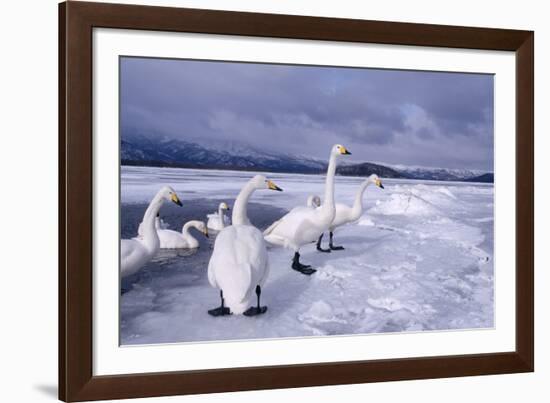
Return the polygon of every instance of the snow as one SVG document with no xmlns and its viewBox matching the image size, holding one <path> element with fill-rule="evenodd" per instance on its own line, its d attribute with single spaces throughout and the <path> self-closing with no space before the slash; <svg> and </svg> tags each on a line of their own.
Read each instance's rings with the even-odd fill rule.
<svg viewBox="0 0 550 403">
<path fill-rule="evenodd" d="M 489 184 L 382 179 L 385 190 L 369 186 L 364 197 L 364 213 L 357 223 L 339 229 L 335 234 L 334 243 L 347 249 L 328 254 L 316 252 L 314 245 L 303 247 L 301 260 L 319 270 L 309 278 L 290 269 L 292 252 L 274 246 L 268 249 L 271 271 L 262 292 L 262 304 L 269 306 L 266 314 L 252 318 L 237 316 L 212 318 L 205 311 L 219 305 L 219 293 L 208 284 L 207 267 L 213 240 L 201 240 L 201 249 L 193 252 L 164 251 L 139 273 L 123 283 L 121 302 L 121 344 L 134 344 L 334 335 L 483 328 L 494 326 L 493 283 L 493 185 Z M 139 213 L 161 185 L 168 184 L 177 191 L 183 203 L 181 210 L 168 206 L 161 208 L 161 216 L 174 228 L 196 213 L 198 220 L 223 200 L 232 205 L 240 187 L 254 174 L 249 172 L 133 167 L 122 167 L 122 224 L 136 225 L 137 218 L 124 213 L 132 208 Z M 305 204 L 309 194 L 323 195 L 324 177 L 314 175 L 264 174 L 282 188 L 284 192 L 257 191 L 252 197 L 249 216 L 262 230 L 292 207 Z M 350 205 L 362 178 L 336 177 L 336 200 Z"/>
</svg>

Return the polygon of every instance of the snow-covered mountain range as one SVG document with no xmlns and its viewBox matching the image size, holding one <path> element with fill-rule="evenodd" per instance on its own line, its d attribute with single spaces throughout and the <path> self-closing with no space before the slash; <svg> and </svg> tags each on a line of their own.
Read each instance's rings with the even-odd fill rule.
<svg viewBox="0 0 550 403">
<path fill-rule="evenodd" d="M 326 170 L 326 161 L 301 155 L 296 155 L 266 152 L 237 142 L 227 141 L 214 144 L 192 141 L 186 141 L 166 138 L 160 141 L 154 141 L 145 136 L 134 135 L 121 141 L 121 165 L 156 166 L 219 169 L 246 170 L 293 173 L 317 174 Z M 348 163 L 338 167 L 337 174 L 349 176 L 364 176 L 375 173 L 382 177 L 448 181 L 493 182 L 493 174 L 475 170 L 439 168 L 397 165 L 375 162 L 363 162 L 361 163 Z"/>
</svg>

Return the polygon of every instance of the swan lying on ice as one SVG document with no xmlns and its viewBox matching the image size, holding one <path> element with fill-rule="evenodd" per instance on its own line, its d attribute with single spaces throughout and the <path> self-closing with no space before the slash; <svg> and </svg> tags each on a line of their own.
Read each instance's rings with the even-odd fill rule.
<svg viewBox="0 0 550 403">
<path fill-rule="evenodd" d="M 227 226 L 230 225 L 230 221 L 228 217 L 225 216 L 224 212 L 230 210 L 229 206 L 224 202 L 220 203 L 218 208 L 218 212 L 206 215 L 208 219 L 207 223 L 207 227 L 212 230 L 216 231 L 220 231 Z"/>
<path fill-rule="evenodd" d="M 385 189 L 380 179 L 376 174 L 372 174 L 360 185 L 355 197 L 354 204 L 350 207 L 344 204 L 338 203 L 335 204 L 335 216 L 329 228 L 329 249 L 325 249 L 321 248 L 321 242 L 324 234 L 321 234 L 317 242 L 317 250 L 324 252 L 329 252 L 332 250 L 343 250 L 343 246 L 333 246 L 333 231 L 337 228 L 356 221 L 360 218 L 363 213 L 363 206 L 362 202 L 364 193 L 367 187 L 372 183 L 382 189 Z"/>
<path fill-rule="evenodd" d="M 158 236 L 160 241 L 160 249 L 194 249 L 199 247 L 199 243 L 197 239 L 193 237 L 189 231 L 192 227 L 201 232 L 204 236 L 208 237 L 208 230 L 204 222 L 195 220 L 193 220 L 184 224 L 181 232 L 170 230 L 157 229 Z"/>
<path fill-rule="evenodd" d="M 311 268 L 311 266 L 301 264 L 299 260 L 300 256 L 299 251 L 302 246 L 312 242 L 316 242 L 321 234 L 328 229 L 333 220 L 335 215 L 334 198 L 334 179 L 337 161 L 340 156 L 351 154 L 343 145 L 334 145 L 331 150 L 327 172 L 325 186 L 324 202 L 319 208 L 314 208 L 302 206 L 294 208 L 279 220 L 274 223 L 264 231 L 264 239 L 270 243 L 292 249 L 295 252 L 291 268 L 305 275 L 312 275 L 316 270 Z"/>
<path fill-rule="evenodd" d="M 211 316 L 218 316 L 231 314 L 243 314 L 247 316 L 252 316 L 265 313 L 268 307 L 260 307 L 261 288 L 267 277 L 269 269 L 267 249 L 261 232 L 251 224 L 247 216 L 247 202 L 254 191 L 259 189 L 282 190 L 271 181 L 260 175 L 255 175 L 241 190 L 235 202 L 232 217 L 232 225 L 225 228 L 218 234 L 214 245 L 214 249 L 208 265 L 208 278 L 211 285 L 215 288 L 220 289 L 221 306 L 207 311 Z M 247 308 L 254 292 L 257 298 L 257 303 L 256 307 Z"/>
<path fill-rule="evenodd" d="M 130 275 L 136 272 L 154 256 L 158 252 L 160 245 L 159 239 L 155 225 L 155 220 L 160 208 L 165 200 L 171 201 L 177 205 L 182 206 L 182 204 L 174 190 L 167 186 L 159 190 L 159 191 L 152 200 L 145 212 L 142 222 L 142 238 L 124 239 L 121 240 L 120 258 L 120 268 L 122 277 Z"/>
</svg>

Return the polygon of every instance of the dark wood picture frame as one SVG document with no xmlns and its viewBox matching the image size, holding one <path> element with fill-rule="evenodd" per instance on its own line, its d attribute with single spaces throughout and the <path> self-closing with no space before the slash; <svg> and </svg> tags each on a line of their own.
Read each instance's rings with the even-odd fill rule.
<svg viewBox="0 0 550 403">
<path fill-rule="evenodd" d="M 534 368 L 534 179 L 533 171 L 534 133 L 534 32 L 526 31 L 311 17 L 159 7 L 77 2 L 67 2 L 59 5 L 59 398 L 66 401 L 76 401 L 298 387 L 523 372 L 532 372 Z M 512 51 L 516 56 L 516 156 L 517 172 L 516 193 L 516 351 L 484 354 L 273 366 L 105 376 L 93 376 L 92 367 L 92 219 L 92 30 L 97 27 L 320 40 Z"/>
</svg>

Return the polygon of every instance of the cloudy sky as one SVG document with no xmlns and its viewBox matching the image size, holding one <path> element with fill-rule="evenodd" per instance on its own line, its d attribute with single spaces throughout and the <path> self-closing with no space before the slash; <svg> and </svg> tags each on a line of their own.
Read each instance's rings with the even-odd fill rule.
<svg viewBox="0 0 550 403">
<path fill-rule="evenodd" d="M 352 150 L 354 162 L 375 161 L 397 164 L 493 170 L 493 79 L 491 75 L 301 66 L 132 58 L 121 58 L 121 124 L 123 137 L 137 133 L 161 139 L 165 137 L 221 143 L 228 140 L 236 140 L 267 151 L 282 152 L 325 158 L 332 143 L 340 143 Z"/>
</svg>

